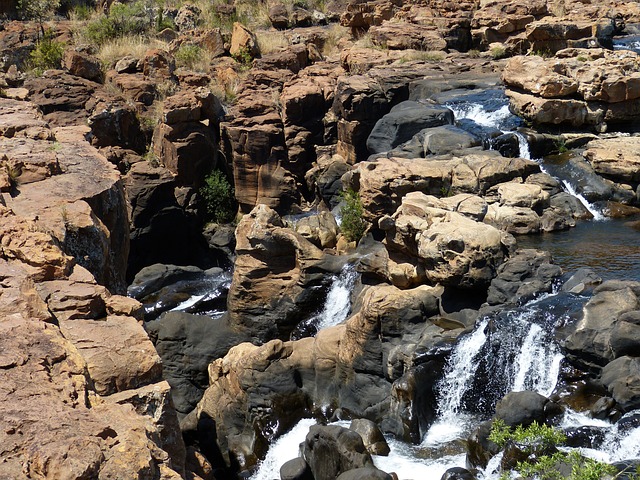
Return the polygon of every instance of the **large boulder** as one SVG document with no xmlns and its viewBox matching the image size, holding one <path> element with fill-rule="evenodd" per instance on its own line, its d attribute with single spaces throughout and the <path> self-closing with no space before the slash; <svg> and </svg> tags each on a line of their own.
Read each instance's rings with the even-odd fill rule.
<svg viewBox="0 0 640 480">
<path fill-rule="evenodd" d="M 636 137 L 621 137 L 617 138 L 601 139 L 590 141 L 584 153 L 585 157 L 593 167 L 596 172 L 606 178 L 635 187 L 640 183 L 640 158 L 638 155 L 638 148 L 640 144 L 640 140 Z"/>
<path fill-rule="evenodd" d="M 601 379 L 603 384 L 608 390 L 620 408 L 624 411 L 630 411 L 640 407 L 640 362 L 637 357 L 623 356 L 609 363 L 603 368 Z"/>
<path fill-rule="evenodd" d="M 316 480 L 334 480 L 341 474 L 350 470 L 374 465 L 372 459 L 365 447 L 360 436 L 357 432 L 338 426 L 312 426 L 305 440 L 303 448 L 303 454 Z"/>
<path fill-rule="evenodd" d="M 531 425 L 534 421 L 540 424 L 551 422 L 563 413 L 563 408 L 545 397 L 533 391 L 523 391 L 519 392 L 509 392 L 496 406 L 496 411 L 495 418 L 502 420 L 507 426 L 514 427 L 518 425 L 527 426 Z"/>
</svg>

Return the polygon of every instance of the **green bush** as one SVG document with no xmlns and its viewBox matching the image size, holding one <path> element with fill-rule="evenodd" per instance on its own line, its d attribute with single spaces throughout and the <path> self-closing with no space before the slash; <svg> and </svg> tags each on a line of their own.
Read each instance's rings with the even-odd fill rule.
<svg viewBox="0 0 640 480">
<path fill-rule="evenodd" d="M 142 35 L 148 32 L 152 25 L 152 19 L 143 2 L 132 2 L 134 3 L 124 4 L 117 3 L 112 5 L 108 15 L 102 15 L 95 20 L 88 23 L 84 32 L 84 37 L 89 41 L 97 45 L 101 45 L 109 40 L 130 35 Z"/>
<path fill-rule="evenodd" d="M 23 19 L 31 19 L 38 22 L 43 33 L 44 33 L 43 24 L 44 21 L 52 17 L 55 12 L 60 6 L 60 0 L 17 0 L 17 10 Z"/>
<path fill-rule="evenodd" d="M 206 212 L 211 220 L 218 223 L 227 223 L 233 221 L 235 214 L 235 209 L 234 190 L 223 172 L 215 170 L 205 178 L 205 185 L 200 189 L 200 193 L 205 203 Z"/>
<path fill-rule="evenodd" d="M 46 33 L 36 45 L 36 48 L 30 53 L 30 65 L 34 70 L 38 74 L 47 69 L 60 68 L 64 49 L 63 43 L 53 40 L 50 33 Z"/>
<path fill-rule="evenodd" d="M 350 189 L 342 193 L 344 203 L 341 208 L 341 231 L 348 241 L 359 241 L 363 236 L 367 226 L 364 216 L 364 209 L 358 192 Z"/>
<path fill-rule="evenodd" d="M 183 66 L 188 68 L 193 69 L 203 55 L 203 49 L 197 45 L 189 44 L 182 44 L 175 53 L 175 58 L 177 66 Z"/>
<path fill-rule="evenodd" d="M 546 447 L 556 446 L 566 441 L 566 436 L 559 430 L 553 427 L 542 424 L 538 424 L 535 420 L 531 425 L 526 428 L 519 424 L 513 431 L 509 426 L 508 428 L 502 420 L 498 419 L 493 422 L 489 438 L 489 440 L 493 442 L 500 447 L 504 447 L 506 443 L 510 440 L 523 445 L 540 445 Z"/>
</svg>

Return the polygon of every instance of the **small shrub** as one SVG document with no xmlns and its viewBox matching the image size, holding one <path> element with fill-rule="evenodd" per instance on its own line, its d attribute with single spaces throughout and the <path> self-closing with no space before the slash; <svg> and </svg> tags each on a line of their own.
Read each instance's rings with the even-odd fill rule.
<svg viewBox="0 0 640 480">
<path fill-rule="evenodd" d="M 477 59 L 475 58 L 480 58 L 481 54 L 479 50 L 475 49 L 472 49 L 467 52 L 469 57 L 472 58 Z"/>
<path fill-rule="evenodd" d="M 214 222 L 221 223 L 227 223 L 233 220 L 235 213 L 235 209 L 234 190 L 223 172 L 215 169 L 210 175 L 205 178 L 205 185 L 200 189 L 200 193 L 205 203 L 206 212 Z"/>
<path fill-rule="evenodd" d="M 501 59 L 506 57 L 507 55 L 506 49 L 502 46 L 495 46 L 490 49 L 490 53 L 493 59 Z"/>
<path fill-rule="evenodd" d="M 84 4 L 77 4 L 70 10 L 68 14 L 70 19 L 76 21 L 84 21 L 89 20 L 94 12 L 93 8 L 88 5 Z"/>
<path fill-rule="evenodd" d="M 40 74 L 45 70 L 55 68 L 60 68 L 64 49 L 63 43 L 53 40 L 50 33 L 46 33 L 37 44 L 35 49 L 30 53 L 30 65 L 34 70 L 36 74 Z"/>
<path fill-rule="evenodd" d="M 203 49 L 197 45 L 189 44 L 182 44 L 175 53 L 175 58 L 177 66 L 181 66 L 186 67 L 192 69 L 199 61 L 203 55 Z"/>
<path fill-rule="evenodd" d="M 493 422 L 491 431 L 488 439 L 500 447 L 504 447 L 507 441 L 511 440 L 524 445 L 530 445 L 537 444 L 547 447 L 560 445 L 566 441 L 566 436 L 559 430 L 553 427 L 542 424 L 538 424 L 535 420 L 531 425 L 527 427 L 519 425 L 513 430 L 504 424 L 502 420 L 498 419 Z"/>
<path fill-rule="evenodd" d="M 37 21 L 40 27 L 40 30 L 43 36 L 45 32 L 43 26 L 44 22 L 53 16 L 55 12 L 60 6 L 60 0 L 17 0 L 17 10 L 23 19 L 31 19 Z"/>
<path fill-rule="evenodd" d="M 253 59 L 251 53 L 247 47 L 242 47 L 238 53 L 232 57 L 245 68 L 249 68 L 251 65 Z"/>
<path fill-rule="evenodd" d="M 108 15 L 101 15 L 95 20 L 88 23 L 83 35 L 88 41 L 97 45 L 101 45 L 112 39 L 126 36 L 141 35 L 147 33 L 151 26 L 151 22 L 149 12 L 147 12 L 143 3 L 139 2 L 134 2 L 129 4 L 116 3 L 112 5 Z"/>
<path fill-rule="evenodd" d="M 340 229 L 348 241 L 359 241 L 363 236 L 367 226 L 364 218 L 364 209 L 358 192 L 350 189 L 342 193 L 344 203 L 340 210 L 341 216 L 341 222 Z"/>
</svg>

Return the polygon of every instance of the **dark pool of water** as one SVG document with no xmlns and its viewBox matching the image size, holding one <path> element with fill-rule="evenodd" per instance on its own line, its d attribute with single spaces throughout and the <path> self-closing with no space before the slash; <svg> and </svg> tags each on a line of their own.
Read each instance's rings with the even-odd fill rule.
<svg viewBox="0 0 640 480">
<path fill-rule="evenodd" d="M 548 251 L 552 254 L 555 263 L 562 267 L 565 272 L 570 272 L 582 267 L 589 267 L 596 271 L 603 279 L 640 280 L 640 217 L 621 219 L 609 219 L 602 221 L 588 221 L 580 222 L 575 228 L 565 231 L 518 237 L 518 244 L 520 248 L 534 248 Z"/>
</svg>

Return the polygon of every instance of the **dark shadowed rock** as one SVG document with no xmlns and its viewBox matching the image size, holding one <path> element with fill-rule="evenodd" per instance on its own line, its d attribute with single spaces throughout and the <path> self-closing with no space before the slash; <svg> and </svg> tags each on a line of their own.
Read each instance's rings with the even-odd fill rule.
<svg viewBox="0 0 640 480">
<path fill-rule="evenodd" d="M 533 391 L 522 391 L 520 392 L 509 392 L 496 406 L 496 418 L 503 420 L 507 426 L 512 426 L 521 425 L 526 426 L 530 425 L 533 421 L 537 421 L 539 424 L 552 422 L 554 418 L 563 413 L 563 408 L 545 397 Z"/>
<path fill-rule="evenodd" d="M 391 480 L 394 478 L 392 476 L 381 470 L 374 467 L 362 467 L 349 470 L 339 475 L 336 480 Z"/>
<path fill-rule="evenodd" d="M 281 466 L 280 471 L 280 480 L 314 480 L 309 466 L 303 458 L 299 457 L 288 461 Z"/>
<path fill-rule="evenodd" d="M 624 411 L 629 411 L 640 407 L 640 359 L 636 357 L 624 356 L 612 361 L 603 368 L 601 380 L 619 406 Z"/>
<path fill-rule="evenodd" d="M 366 448 L 372 455 L 377 455 L 388 456 L 390 449 L 382 433 L 377 425 L 370 420 L 364 419 L 354 419 L 351 423 L 349 429 L 357 432 L 362 438 Z"/>
<path fill-rule="evenodd" d="M 443 475 L 440 480 L 475 480 L 476 477 L 468 470 L 464 468 L 459 467 L 455 467 L 447 470 Z"/>
</svg>

